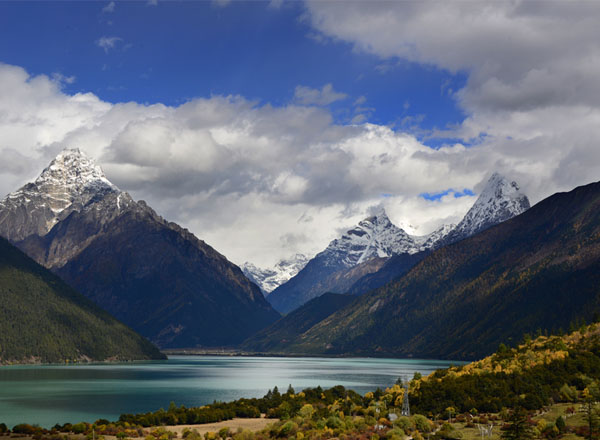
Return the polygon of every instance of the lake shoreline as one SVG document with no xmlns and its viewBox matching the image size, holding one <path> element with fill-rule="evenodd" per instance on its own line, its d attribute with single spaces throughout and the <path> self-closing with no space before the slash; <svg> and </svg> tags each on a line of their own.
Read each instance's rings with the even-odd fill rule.
<svg viewBox="0 0 600 440">
<path fill-rule="evenodd" d="M 390 359 L 420 361 L 440 361 L 459 364 L 468 364 L 477 360 L 464 360 L 439 358 L 415 357 L 409 355 L 398 357 L 385 354 L 379 356 L 372 354 L 368 355 L 346 354 L 317 354 L 295 353 L 267 352 L 252 352 L 233 349 L 189 348 L 191 349 L 168 349 L 160 351 L 168 356 L 205 356 L 244 357 L 284 358 L 333 359 Z"/>
</svg>

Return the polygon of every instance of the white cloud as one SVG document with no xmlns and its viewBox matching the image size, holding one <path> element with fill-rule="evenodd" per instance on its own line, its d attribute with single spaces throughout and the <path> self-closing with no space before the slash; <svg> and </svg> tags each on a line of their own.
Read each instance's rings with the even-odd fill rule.
<svg viewBox="0 0 600 440">
<path fill-rule="evenodd" d="M 102 8 L 102 13 L 112 13 L 115 11 L 115 7 L 116 5 L 114 1 L 112 1 Z"/>
<path fill-rule="evenodd" d="M 123 39 L 119 37 L 113 36 L 111 37 L 103 36 L 96 41 L 96 45 L 101 48 L 107 53 L 112 49 L 114 49 L 118 43 L 123 41 Z"/>
<path fill-rule="evenodd" d="M 560 115 L 551 109 L 539 108 L 533 113 L 510 113 L 504 118 L 496 116 L 493 132 L 503 134 L 515 130 L 520 133 L 539 131 L 538 120 L 545 119 L 550 128 L 534 136 L 500 140 L 469 148 L 457 143 L 433 151 L 412 136 L 375 124 L 344 126 L 335 124 L 329 111 L 318 106 L 292 104 L 282 107 L 257 104 L 236 95 L 194 99 L 179 106 L 147 105 L 133 102 L 114 104 L 104 102 L 91 93 L 70 95 L 60 88 L 60 83 L 46 76 L 31 76 L 21 68 L 0 64 L 0 153 L 0 192 L 5 194 L 34 178 L 63 147 L 78 147 L 97 158 L 112 181 L 138 199 L 144 199 L 162 215 L 190 229 L 238 264 L 248 259 L 258 264 L 270 264 L 295 252 L 318 253 L 335 236 L 361 219 L 371 206 L 384 203 L 393 221 L 423 235 L 446 221 L 458 221 L 472 202 L 472 197 L 454 198 L 451 194 L 438 201 L 425 201 L 419 194 L 440 192 L 450 188 L 475 188 L 495 169 L 519 181 L 534 201 L 553 192 L 595 179 L 600 150 L 588 147 L 598 138 L 600 122 L 597 112 L 583 106 L 573 106 Z M 482 120 L 473 115 L 464 123 L 463 130 L 476 132 Z M 556 144 L 545 143 L 548 136 L 558 140 Z M 569 120 L 568 129 L 560 127 Z"/>
<path fill-rule="evenodd" d="M 231 2 L 231 0 L 212 0 L 212 4 L 219 7 L 224 7 L 228 6 Z"/>
<path fill-rule="evenodd" d="M 76 81 L 76 77 L 74 76 L 66 76 L 58 72 L 56 72 L 52 74 L 52 79 L 56 82 L 60 84 L 72 84 Z"/>
<path fill-rule="evenodd" d="M 285 107 L 261 106 L 237 96 L 195 99 L 177 107 L 131 103 L 109 104 L 90 94 L 67 95 L 56 81 L 44 76 L 31 77 L 20 67 L 0 65 L 0 151 L 11 160 L 0 165 L 0 191 L 6 194 L 35 177 L 63 147 L 79 147 L 98 159 L 110 179 L 138 199 L 145 199 L 164 216 L 189 228 L 230 258 L 240 263 L 248 259 L 264 265 L 294 252 L 316 253 L 340 231 L 350 227 L 364 216 L 369 206 L 382 202 L 384 192 L 402 196 L 402 200 L 418 200 L 420 192 L 431 191 L 451 185 L 461 187 L 476 184 L 488 171 L 454 174 L 447 158 L 457 154 L 454 147 L 434 151 L 422 145 L 411 136 L 395 133 L 388 128 L 375 125 L 341 126 L 334 124 L 330 112 L 319 107 L 290 105 Z M 435 227 L 434 221 L 424 227 Z"/>
<path fill-rule="evenodd" d="M 514 173 L 527 187 L 536 201 L 554 191 L 569 189 L 576 185 L 598 180 L 597 168 L 600 163 L 600 150 L 596 145 L 600 135 L 600 85 L 597 80 L 600 75 L 600 41 L 597 30 L 600 19 L 600 3 L 587 1 L 553 2 L 536 2 L 521 0 L 506 2 L 444 2 L 434 1 L 406 2 L 323 2 L 309 0 L 307 4 L 311 22 L 327 39 L 344 40 L 354 44 L 356 50 L 377 54 L 387 64 L 399 58 L 444 69 L 452 73 L 465 72 L 468 76 L 466 86 L 453 94 L 467 115 L 465 122 L 438 135 L 480 140 L 480 144 L 466 155 L 472 166 L 504 169 Z M 466 168 L 457 162 L 453 167 L 457 172 Z"/>
<path fill-rule="evenodd" d="M 325 85 L 320 89 L 315 89 L 300 85 L 295 88 L 294 101 L 302 105 L 312 105 L 325 106 L 337 101 L 346 99 L 347 95 L 343 93 L 337 92 L 334 90 L 331 83 Z"/>
</svg>

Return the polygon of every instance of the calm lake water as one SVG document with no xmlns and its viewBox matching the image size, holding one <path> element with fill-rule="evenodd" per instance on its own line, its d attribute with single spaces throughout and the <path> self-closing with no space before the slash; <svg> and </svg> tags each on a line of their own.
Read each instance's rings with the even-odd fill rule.
<svg viewBox="0 0 600 440">
<path fill-rule="evenodd" d="M 325 388 L 340 384 L 363 394 L 376 388 L 390 386 L 402 375 L 412 376 L 416 371 L 427 374 L 436 369 L 447 367 L 450 363 L 445 361 L 356 358 L 344 359 L 312 358 L 226 357 L 198 356 L 172 356 L 166 361 L 112 364 L 29 366 L 16 366 L 0 367 L 0 420 L 10 427 L 23 422 L 48 427 L 58 423 L 86 421 L 92 422 L 100 418 L 115 420 L 123 413 L 141 413 L 168 407 L 171 400 L 178 405 L 198 406 L 218 400 L 228 401 L 243 397 L 262 397 L 270 388 L 277 386 L 284 392 L 290 383 L 297 392 L 302 388 L 320 386 Z"/>
</svg>

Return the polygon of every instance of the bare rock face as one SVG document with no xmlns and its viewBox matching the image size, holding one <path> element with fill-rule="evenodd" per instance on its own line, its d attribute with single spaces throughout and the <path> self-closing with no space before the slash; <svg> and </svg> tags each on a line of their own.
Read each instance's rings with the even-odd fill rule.
<svg viewBox="0 0 600 440">
<path fill-rule="evenodd" d="M 243 275 L 240 269 L 211 247 L 183 228 L 162 218 L 142 200 L 137 202 L 110 182 L 96 164 L 79 150 L 64 150 L 41 174 L 36 181 L 7 196 L 0 204 L 0 233 L 14 243 L 39 263 L 52 270 L 102 307 L 163 348 L 234 345 L 280 317 L 265 300 L 259 289 Z"/>
</svg>

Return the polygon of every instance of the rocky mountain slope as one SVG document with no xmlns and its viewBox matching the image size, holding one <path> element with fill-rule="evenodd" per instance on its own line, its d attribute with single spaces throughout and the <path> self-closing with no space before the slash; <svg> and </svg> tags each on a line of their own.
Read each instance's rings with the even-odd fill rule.
<svg viewBox="0 0 600 440">
<path fill-rule="evenodd" d="M 401 278 L 361 297 L 355 302 L 326 318 L 286 346 L 287 353 L 311 353 L 426 357 L 458 359 L 473 359 L 493 352 L 500 342 L 519 340 L 522 334 L 540 329 L 568 328 L 570 322 L 582 317 L 590 320 L 600 309 L 600 183 L 595 183 L 549 197 L 520 215 L 464 240 L 443 247 L 430 254 Z"/>
<path fill-rule="evenodd" d="M 273 290 L 293 277 L 308 263 L 309 258 L 302 254 L 296 254 L 289 258 L 281 260 L 271 268 L 260 268 L 249 262 L 244 263 L 241 267 L 242 271 L 249 279 L 260 287 L 266 297 L 273 291 Z"/>
<path fill-rule="evenodd" d="M 36 181 L 7 196 L 0 205 L 0 231 L 39 263 L 59 274 L 64 280 L 105 309 L 162 347 L 222 346 L 239 343 L 249 335 L 275 321 L 279 316 L 264 299 L 260 290 L 243 275 L 240 269 L 205 243 L 186 230 L 160 217 L 143 201 L 137 202 L 108 181 L 98 166 L 80 150 L 65 150 L 42 173 Z"/>
<path fill-rule="evenodd" d="M 458 225 L 443 225 L 437 230 L 425 236 L 411 236 L 401 229 L 392 224 L 384 210 L 380 209 L 376 214 L 360 222 L 358 226 L 344 234 L 341 238 L 332 241 L 326 249 L 309 262 L 305 268 L 287 282 L 276 289 L 268 299 L 275 308 L 283 313 L 287 313 L 309 300 L 326 292 L 361 294 L 378 287 L 402 275 L 431 251 L 440 247 L 466 238 L 487 228 L 520 214 L 530 207 L 526 196 L 521 193 L 517 184 L 494 172 L 489 180 L 475 203 Z"/>
<path fill-rule="evenodd" d="M 54 362 L 161 359 L 166 358 L 151 343 L 112 317 L 102 309 L 67 285 L 58 277 L 32 260 L 4 239 L 0 238 L 0 323 L 0 364 L 13 363 Z"/>
</svg>

